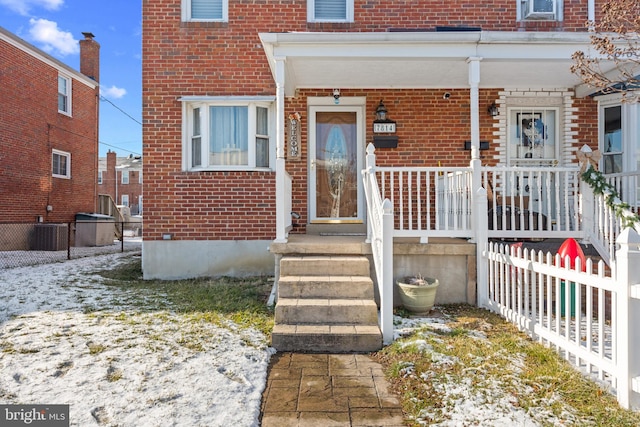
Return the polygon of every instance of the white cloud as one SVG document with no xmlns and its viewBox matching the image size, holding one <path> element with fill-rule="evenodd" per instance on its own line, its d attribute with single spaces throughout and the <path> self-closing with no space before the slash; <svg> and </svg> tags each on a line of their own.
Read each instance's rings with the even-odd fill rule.
<svg viewBox="0 0 640 427">
<path fill-rule="evenodd" d="M 65 0 L 0 0 L 0 5 L 5 6 L 11 10 L 22 15 L 28 15 L 32 8 L 43 8 L 47 10 L 58 10 L 63 4 Z"/>
<path fill-rule="evenodd" d="M 63 56 L 71 54 L 75 54 L 79 52 L 79 46 L 78 41 L 74 39 L 71 33 L 59 29 L 56 22 L 51 21 L 44 19 L 30 19 L 30 23 L 31 27 L 29 31 L 31 38 L 46 52 Z"/>
<path fill-rule="evenodd" d="M 111 87 L 107 88 L 101 87 L 100 91 L 102 95 L 108 98 L 118 99 L 123 97 L 127 93 L 126 89 L 117 87 L 112 85 Z"/>
</svg>

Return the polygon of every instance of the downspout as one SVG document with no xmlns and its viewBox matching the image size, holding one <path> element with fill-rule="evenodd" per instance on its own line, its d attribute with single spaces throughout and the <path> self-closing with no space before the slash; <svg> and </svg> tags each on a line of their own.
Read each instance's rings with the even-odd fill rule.
<svg viewBox="0 0 640 427">
<path fill-rule="evenodd" d="M 276 104 L 276 201 L 276 242 L 283 243 L 287 242 L 286 235 L 286 215 L 290 214 L 285 211 L 286 172 L 284 130 L 284 125 L 285 121 L 284 112 L 285 84 L 285 58 L 276 56 L 275 61 Z"/>
<path fill-rule="evenodd" d="M 592 30 L 594 26 L 595 20 L 595 0 L 588 0 L 588 15 L 589 29 Z"/>
</svg>

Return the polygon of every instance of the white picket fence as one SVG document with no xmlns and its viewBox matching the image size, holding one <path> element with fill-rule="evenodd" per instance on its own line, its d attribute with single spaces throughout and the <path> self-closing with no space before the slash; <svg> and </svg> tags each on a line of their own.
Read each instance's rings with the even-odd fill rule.
<svg viewBox="0 0 640 427">
<path fill-rule="evenodd" d="M 561 256 L 524 251 L 505 245 L 489 244 L 484 254 L 488 263 L 488 276 L 485 307 L 501 315 L 512 322 L 535 339 L 555 349 L 565 358 L 584 372 L 611 389 L 623 407 L 640 408 L 640 335 L 636 332 L 640 321 L 640 237 L 634 229 L 625 229 L 618 239 L 617 261 L 610 273 L 606 271 L 606 264 L 600 260 L 595 266 L 589 258 L 583 268 L 578 258 L 575 262 L 575 268 L 570 268 L 571 259 L 561 260 Z"/>
</svg>

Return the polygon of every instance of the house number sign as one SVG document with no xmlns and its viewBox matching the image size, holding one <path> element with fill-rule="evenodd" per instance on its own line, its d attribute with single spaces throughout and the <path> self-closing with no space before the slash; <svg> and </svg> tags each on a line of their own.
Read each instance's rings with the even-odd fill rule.
<svg viewBox="0 0 640 427">
<path fill-rule="evenodd" d="M 288 118 L 290 123 L 289 130 L 289 159 L 300 159 L 299 140 L 299 125 L 301 116 L 298 112 L 289 114 Z"/>
<path fill-rule="evenodd" d="M 374 122 L 373 125 L 373 132 L 376 133 L 395 133 L 396 131 L 396 123 L 394 122 Z"/>
</svg>

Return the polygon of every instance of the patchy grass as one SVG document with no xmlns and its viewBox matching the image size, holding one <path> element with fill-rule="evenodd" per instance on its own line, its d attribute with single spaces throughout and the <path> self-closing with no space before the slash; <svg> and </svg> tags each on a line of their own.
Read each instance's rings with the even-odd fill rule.
<svg viewBox="0 0 640 427">
<path fill-rule="evenodd" d="M 402 397 L 404 411 L 411 426 L 438 424 L 451 425 L 483 425 L 483 419 L 464 418 L 487 415 L 485 421 L 505 417 L 517 420 L 517 416 L 530 418 L 542 426 L 568 425 L 583 426 L 640 426 L 640 414 L 621 409 L 613 396 L 579 373 L 552 350 L 532 341 L 514 326 L 493 313 L 470 306 L 442 306 L 443 318 L 425 324 L 376 354 L 376 358 L 385 366 L 386 374 L 395 389 Z M 396 327 L 400 327 L 411 319 L 396 317 Z M 506 408 L 511 408 L 511 413 L 500 413 Z"/>
<path fill-rule="evenodd" d="M 273 311 L 266 305 L 273 283 L 266 277 L 238 278 L 223 277 L 165 281 L 161 280 L 143 280 L 140 259 L 135 259 L 112 269 L 96 272 L 107 279 L 106 284 L 119 287 L 128 292 L 131 297 L 126 301 L 128 305 L 133 305 L 143 311 L 155 311 L 168 310 L 183 314 L 188 314 L 193 321 L 205 321 L 223 325 L 225 320 L 229 320 L 242 327 L 252 327 L 262 332 L 269 338 L 273 325 Z"/>
</svg>

